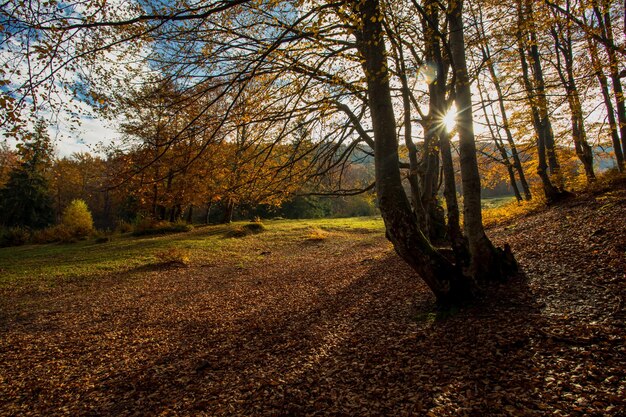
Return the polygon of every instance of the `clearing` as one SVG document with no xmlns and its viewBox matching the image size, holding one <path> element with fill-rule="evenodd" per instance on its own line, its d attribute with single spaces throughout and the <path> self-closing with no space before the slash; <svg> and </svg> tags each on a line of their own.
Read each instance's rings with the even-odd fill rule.
<svg viewBox="0 0 626 417">
<path fill-rule="evenodd" d="M 488 230 L 496 243 L 510 242 L 524 273 L 504 286 L 492 289 L 486 302 L 444 314 L 435 311 L 433 298 L 415 274 L 395 254 L 384 237 L 380 219 L 348 219 L 305 221 L 269 221 L 263 234 L 229 239 L 229 227 L 205 227 L 184 234 L 147 238 L 117 238 L 108 243 L 83 242 L 72 245 L 50 245 L 0 249 L 0 415 L 205 415 L 209 416 L 258 415 L 420 415 L 439 416 L 624 415 L 626 411 L 626 362 L 624 301 L 626 285 L 626 188 L 586 195 L 545 211 L 514 220 Z M 174 250 L 191 255 L 188 267 L 156 262 L 154 253 Z"/>
</svg>

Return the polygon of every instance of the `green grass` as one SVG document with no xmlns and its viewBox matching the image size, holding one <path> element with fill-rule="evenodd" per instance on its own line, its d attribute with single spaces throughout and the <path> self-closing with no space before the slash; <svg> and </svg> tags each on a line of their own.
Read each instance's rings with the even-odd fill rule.
<svg viewBox="0 0 626 417">
<path fill-rule="evenodd" d="M 480 201 L 483 209 L 490 209 L 499 208 L 514 201 L 515 201 L 515 196 L 506 196 L 502 197 L 496 197 L 484 198 Z"/>
<path fill-rule="evenodd" d="M 170 248 L 178 248 L 188 251 L 191 256 L 191 265 L 212 262 L 231 262 L 238 265 L 246 265 L 259 257 L 259 251 L 266 245 L 288 244 L 294 241 L 304 241 L 313 227 L 333 232 L 338 235 L 354 231 L 383 233 L 383 223 L 379 217 L 363 217 L 361 218 L 264 221 L 266 230 L 262 233 L 237 239 L 228 238 L 229 232 L 250 222 L 239 222 L 228 225 L 199 227 L 189 232 L 163 236 L 134 237 L 129 235 L 114 236 L 111 242 L 99 244 L 93 239 L 71 244 L 58 244 L 32 245 L 9 248 L 0 248 L 0 287 L 27 284 L 40 284 L 53 285 L 65 279 L 79 277 L 83 278 L 96 276 L 108 273 L 116 273 L 129 271 L 157 263 L 155 253 Z"/>
</svg>

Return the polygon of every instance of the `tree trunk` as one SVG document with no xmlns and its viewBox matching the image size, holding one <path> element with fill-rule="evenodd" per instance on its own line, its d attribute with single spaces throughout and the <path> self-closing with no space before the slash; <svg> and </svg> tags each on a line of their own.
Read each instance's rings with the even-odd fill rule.
<svg viewBox="0 0 626 417">
<path fill-rule="evenodd" d="M 531 200 L 532 196 L 521 162 L 517 148 L 513 138 L 504 101 L 504 97 L 498 76 L 487 44 L 485 46 L 485 53 L 487 60 L 487 64 L 491 78 L 493 84 L 496 92 L 502 120 L 502 127 L 505 133 L 513 161 L 513 166 L 517 172 L 524 195 L 525 200 L 527 201 Z"/>
<path fill-rule="evenodd" d="M 464 210 L 464 223 L 465 235 L 468 239 L 470 255 L 470 266 L 469 270 L 474 279 L 482 281 L 489 281 L 502 280 L 517 269 L 517 265 L 508 246 L 503 250 L 497 250 L 486 235 L 482 224 L 481 201 L 481 186 L 476 154 L 476 150 L 473 126 L 473 120 L 470 84 L 466 63 L 463 21 L 462 16 L 463 0 L 453 0 L 448 17 L 450 34 L 449 40 L 454 70 L 456 74 L 455 86 L 456 90 L 455 102 L 457 109 L 457 126 L 459 138 L 459 144 Z"/>
<path fill-rule="evenodd" d="M 587 41 L 594 71 L 600 85 L 609 124 L 611 138 L 617 165 L 619 172 L 624 172 L 625 168 L 624 151 L 621 146 L 618 126 L 616 121 L 614 108 L 611 100 L 607 78 L 603 70 L 604 66 L 600 63 L 596 46 L 593 40 L 588 37 Z"/>
<path fill-rule="evenodd" d="M 235 205 L 234 201 L 230 198 L 228 198 L 224 207 L 224 213 L 222 221 L 224 224 L 233 222 L 232 221 L 235 207 Z"/>
<path fill-rule="evenodd" d="M 514 192 L 514 194 L 518 203 L 522 201 L 522 198 L 517 183 L 513 166 L 511 162 L 497 125 L 497 121 L 495 113 L 491 106 L 493 120 L 493 124 L 487 110 L 488 103 L 491 103 L 491 98 L 488 92 L 483 92 L 484 89 L 481 85 L 480 80 L 477 80 L 477 85 L 479 94 L 484 117 L 496 148 L 500 152 L 501 162 L 505 167 L 509 176 L 510 185 Z"/>
<path fill-rule="evenodd" d="M 413 269 L 417 271 L 434 293 L 440 303 L 453 303 L 473 296 L 475 288 L 472 281 L 468 279 L 433 247 L 418 228 L 402 185 L 399 167 L 398 144 L 395 119 L 388 76 L 385 42 L 382 31 L 382 17 L 378 0 L 365 0 L 359 3 L 352 3 L 355 14 L 360 17 L 362 28 L 355 33 L 358 49 L 363 59 L 363 68 L 366 75 L 368 99 L 372 121 L 375 143 L 375 171 L 378 202 L 385 225 L 387 237 L 393 244 L 396 251 Z"/>
<path fill-rule="evenodd" d="M 399 75 L 402 85 L 402 93 L 404 117 L 404 130 L 405 146 L 407 147 L 409 158 L 409 172 L 407 176 L 411 191 L 411 201 L 420 229 L 426 234 L 428 234 L 429 226 L 428 214 L 425 209 L 421 199 L 422 193 L 419 183 L 419 166 L 417 154 L 417 148 L 412 139 L 412 128 L 411 111 L 410 92 L 406 72 L 404 58 L 401 44 L 398 47 L 398 60 L 401 70 Z"/>
<path fill-rule="evenodd" d="M 212 201 L 210 201 L 207 205 L 205 220 L 205 224 L 208 225 L 210 224 L 210 218 L 212 206 Z"/>
<path fill-rule="evenodd" d="M 437 198 L 438 190 L 440 166 L 440 136 L 444 129 L 443 118 L 446 110 L 446 80 L 448 72 L 442 56 L 439 23 L 438 5 L 435 0 L 426 0 L 424 4 L 424 11 L 426 16 L 421 17 L 425 40 L 425 61 L 435 67 L 436 73 L 435 78 L 429 82 L 429 111 L 422 121 L 422 125 L 424 132 L 424 152 L 422 164 L 422 193 L 421 200 L 429 220 L 429 227 L 428 234 L 431 239 L 436 240 L 443 239 L 445 232 L 444 217 L 442 209 Z"/>
<path fill-rule="evenodd" d="M 561 27 L 552 27 L 551 33 L 555 41 L 557 72 L 566 91 L 567 98 L 570 111 L 572 130 L 572 137 L 576 153 L 584 168 L 586 176 L 587 182 L 593 182 L 596 180 L 593 168 L 593 154 L 591 146 L 587 142 L 582 109 L 580 98 L 574 75 L 574 60 L 570 28 L 569 26 L 565 28 Z M 569 0 L 567 6 L 569 11 Z M 563 65 L 561 61 L 561 56 L 563 59 Z"/>
<path fill-rule="evenodd" d="M 456 259 L 457 265 L 465 267 L 469 266 L 469 251 L 467 241 L 463 235 L 460 225 L 460 215 L 456 190 L 455 175 L 451 149 L 450 138 L 448 132 L 444 131 L 440 136 L 440 142 L 444 182 L 444 197 L 446 202 L 447 212 L 447 233 Z"/>
<path fill-rule="evenodd" d="M 186 219 L 186 223 L 191 224 L 193 221 L 193 205 L 190 205 L 188 209 L 188 211 Z"/>
<path fill-rule="evenodd" d="M 624 94 L 619 73 L 619 64 L 615 52 L 610 11 L 609 5 L 603 2 L 601 11 L 596 1 L 594 1 L 594 11 L 601 31 L 604 38 L 608 40 L 608 44 L 605 47 L 609 60 L 609 66 L 611 79 L 616 102 L 616 107 L 619 125 L 621 141 L 622 153 L 626 153 L 626 107 Z"/>
<path fill-rule="evenodd" d="M 537 38 L 534 26 L 532 6 L 532 2 L 526 2 L 527 12 L 526 10 L 527 22 L 531 23 L 528 31 L 530 36 L 529 49 L 529 56 L 531 60 L 535 85 L 535 97 L 540 119 L 540 129 L 542 133 L 550 174 L 556 183 L 558 190 L 563 190 L 563 177 L 560 168 L 556 151 L 556 146 L 551 122 L 549 116 L 548 102 L 545 90 L 545 84 L 541 62 Z"/>
<path fill-rule="evenodd" d="M 539 108 L 539 92 L 535 93 L 535 88 L 530 78 L 529 66 L 526 57 L 526 39 L 525 30 L 527 17 L 523 5 L 523 0 L 518 0 L 517 6 L 518 10 L 518 50 L 522 72 L 522 77 L 529 105 L 530 106 L 532 119 L 537 138 L 538 164 L 537 169 L 537 173 L 541 180 L 545 197 L 548 204 L 558 201 L 562 196 L 561 192 L 553 185 L 547 172 L 548 166 L 546 158 L 546 135 L 551 128 L 547 129 L 545 124 L 550 122 L 546 119 L 542 120 Z"/>
</svg>

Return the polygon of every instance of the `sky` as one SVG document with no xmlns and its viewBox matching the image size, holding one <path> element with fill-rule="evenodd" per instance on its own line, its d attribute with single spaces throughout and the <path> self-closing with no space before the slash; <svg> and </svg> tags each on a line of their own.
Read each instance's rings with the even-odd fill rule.
<svg viewBox="0 0 626 417">
<path fill-rule="evenodd" d="M 107 122 L 102 121 L 96 118 L 88 117 L 80 117 L 81 124 L 78 128 L 72 131 L 68 123 L 59 123 L 58 127 L 51 127 L 50 132 L 51 137 L 55 139 L 55 143 L 56 151 L 60 157 L 69 156 L 73 153 L 78 152 L 88 152 L 94 154 L 98 153 L 96 147 L 98 144 L 108 144 L 115 140 L 119 135 L 116 129 Z"/>
<path fill-rule="evenodd" d="M 68 157 L 75 153 L 82 153 L 87 152 L 95 155 L 102 153 L 98 151 L 98 145 L 106 145 L 110 144 L 120 137 L 120 134 L 114 126 L 114 122 L 101 120 L 96 117 L 85 115 L 78 116 L 79 124 L 71 121 L 71 117 L 69 113 L 63 110 L 53 117 L 49 112 L 40 115 L 48 124 L 48 132 L 54 143 L 55 147 L 55 154 L 59 157 Z M 4 138 L 11 146 L 15 146 L 16 142 L 13 138 Z M 30 128 L 32 132 L 32 126 Z"/>
</svg>

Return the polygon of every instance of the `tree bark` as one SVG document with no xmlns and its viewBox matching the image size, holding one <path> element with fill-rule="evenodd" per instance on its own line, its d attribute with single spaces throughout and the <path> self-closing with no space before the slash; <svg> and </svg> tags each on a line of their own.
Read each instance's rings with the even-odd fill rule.
<svg viewBox="0 0 626 417">
<path fill-rule="evenodd" d="M 465 235 L 468 239 L 470 256 L 470 273 L 477 281 L 489 281 L 502 280 L 518 268 L 508 245 L 504 250 L 497 250 L 486 235 L 482 224 L 481 191 L 481 186 L 476 154 L 470 84 L 466 63 L 463 20 L 462 16 L 463 6 L 463 0 L 453 0 L 449 12 L 450 48 L 452 56 L 453 68 L 456 74 L 455 84 L 456 92 L 455 101 L 457 109 L 457 127 L 458 131 L 464 208 L 464 223 Z"/>
<path fill-rule="evenodd" d="M 597 1 L 592 1 L 594 12 L 603 36 L 609 42 L 605 46 L 606 51 L 609 58 L 609 70 L 616 102 L 616 106 L 621 140 L 622 154 L 626 153 L 626 107 L 624 94 L 619 73 L 619 65 L 617 57 L 615 53 L 615 49 L 609 4 L 603 1 L 601 10 Z"/>
<path fill-rule="evenodd" d="M 233 199 L 229 198 L 228 198 L 225 205 L 224 206 L 224 212 L 222 220 L 222 223 L 226 224 L 232 222 L 235 206 Z"/>
<path fill-rule="evenodd" d="M 207 202 L 207 206 L 205 218 L 205 224 L 208 225 L 210 224 L 210 218 L 212 206 L 213 205 L 212 201 Z"/>
<path fill-rule="evenodd" d="M 419 171 L 418 150 L 412 138 L 412 130 L 411 109 L 410 92 L 407 78 L 402 46 L 398 44 L 397 48 L 398 52 L 398 62 L 401 70 L 399 76 L 402 86 L 402 96 L 404 116 L 404 141 L 408 151 L 409 159 L 409 172 L 407 176 L 411 191 L 411 202 L 420 228 L 427 236 L 429 233 L 429 217 L 421 199 L 422 193 L 419 183 Z"/>
<path fill-rule="evenodd" d="M 610 134 L 616 160 L 617 166 L 620 173 L 625 171 L 624 151 L 621 146 L 618 126 L 616 121 L 614 108 L 611 100 L 607 78 L 604 73 L 603 66 L 599 61 L 597 48 L 592 39 L 588 36 L 587 41 L 594 71 L 600 85 L 604 104 L 606 109 L 607 117 L 609 124 Z"/>
<path fill-rule="evenodd" d="M 510 128 L 507 111 L 505 106 L 504 97 L 499 77 L 498 77 L 492 57 L 487 38 L 484 32 L 483 22 L 481 13 L 480 18 L 480 24 L 481 34 L 483 41 L 483 53 L 496 94 L 502 121 L 501 126 L 504 131 L 510 150 L 513 161 L 513 167 L 517 173 L 524 195 L 524 199 L 527 201 L 531 200 L 532 196 L 528 182 L 526 178 L 512 133 Z"/>
<path fill-rule="evenodd" d="M 193 205 L 190 205 L 188 209 L 186 220 L 187 223 L 190 224 L 193 222 Z"/>
<path fill-rule="evenodd" d="M 438 5 L 435 0 L 425 0 L 424 5 L 424 16 L 422 16 L 422 24 L 425 40 L 425 62 L 435 67 L 435 78 L 429 81 L 429 111 L 422 121 L 422 125 L 424 133 L 424 154 L 422 164 L 422 204 L 429 218 L 429 237 L 434 240 L 439 240 L 443 238 L 444 231 L 443 222 L 443 211 L 437 199 L 440 168 L 440 136 L 445 129 L 443 118 L 447 109 L 446 102 L 446 81 L 448 72 L 442 55 L 440 38 Z"/>
<path fill-rule="evenodd" d="M 447 212 L 447 232 L 455 257 L 457 264 L 465 267 L 469 266 L 469 253 L 468 244 L 462 232 L 460 225 L 460 214 L 456 190 L 456 184 L 454 168 L 452 156 L 450 138 L 448 132 L 444 131 L 440 136 L 440 142 L 444 182 L 444 197 L 446 202 Z"/>
<path fill-rule="evenodd" d="M 574 76 L 574 58 L 572 45 L 571 32 L 569 25 L 565 28 L 561 27 L 552 27 L 551 32 L 554 39 L 557 59 L 557 71 L 560 79 L 565 88 L 570 112 L 572 131 L 572 137 L 577 156 L 583 165 L 585 171 L 587 182 L 594 182 L 596 179 L 593 167 L 593 154 L 591 146 L 587 143 L 582 107 L 578 90 Z M 569 11 L 569 0 L 566 6 Z M 563 59 L 563 64 L 561 61 L 561 56 Z"/>
<path fill-rule="evenodd" d="M 535 97 L 540 119 L 540 128 L 542 132 L 543 140 L 547 157 L 550 174 L 555 181 L 559 190 L 563 190 L 563 178 L 557 156 L 553 128 L 549 116 L 548 102 L 545 90 L 545 83 L 539 50 L 537 37 L 534 25 L 534 17 L 532 7 L 532 2 L 525 1 L 527 24 L 530 23 L 528 31 L 530 37 L 529 48 L 528 48 L 532 66 L 535 85 Z"/>
<path fill-rule="evenodd" d="M 382 16 L 378 0 L 366 0 L 352 5 L 355 15 L 360 17 L 361 28 L 355 32 L 357 47 L 363 60 L 363 68 L 366 76 L 368 99 L 372 121 L 375 143 L 375 167 L 377 198 L 386 229 L 387 237 L 393 244 L 396 251 L 424 280 L 436 296 L 440 303 L 454 303 L 474 296 L 476 288 L 473 282 L 467 278 L 434 248 L 418 227 L 403 188 L 399 169 L 398 140 L 396 136 L 396 126 L 389 84 L 385 43 L 382 31 Z"/>
<path fill-rule="evenodd" d="M 510 161 L 508 154 L 497 125 L 496 115 L 492 107 L 493 124 L 487 110 L 488 102 L 492 101 L 488 92 L 483 93 L 484 87 L 481 86 L 480 80 L 478 80 L 477 85 L 482 105 L 483 114 L 494 143 L 495 147 L 499 151 L 501 159 L 499 162 L 503 164 L 507 170 L 511 187 L 518 203 L 522 201 L 522 197 L 518 188 L 513 165 Z"/>
<path fill-rule="evenodd" d="M 547 106 L 545 106 L 545 94 L 542 95 L 539 91 L 539 86 L 534 86 L 531 80 L 529 67 L 526 55 L 526 33 L 525 29 L 527 17 L 527 12 L 524 8 L 523 0 L 518 0 L 517 4 L 518 18 L 518 51 L 521 65 L 523 82 L 531 112 L 532 119 L 537 138 L 537 144 L 538 160 L 537 173 L 541 180 L 545 197 L 548 204 L 558 201 L 562 196 L 561 191 L 554 186 L 548 174 L 548 165 L 546 157 L 546 143 L 548 140 L 547 136 L 552 130 L 548 117 L 542 117 L 542 111 L 540 111 L 541 97 L 543 97 L 544 101 L 545 116 L 547 116 Z M 535 84 L 537 83 L 535 73 Z"/>
</svg>

